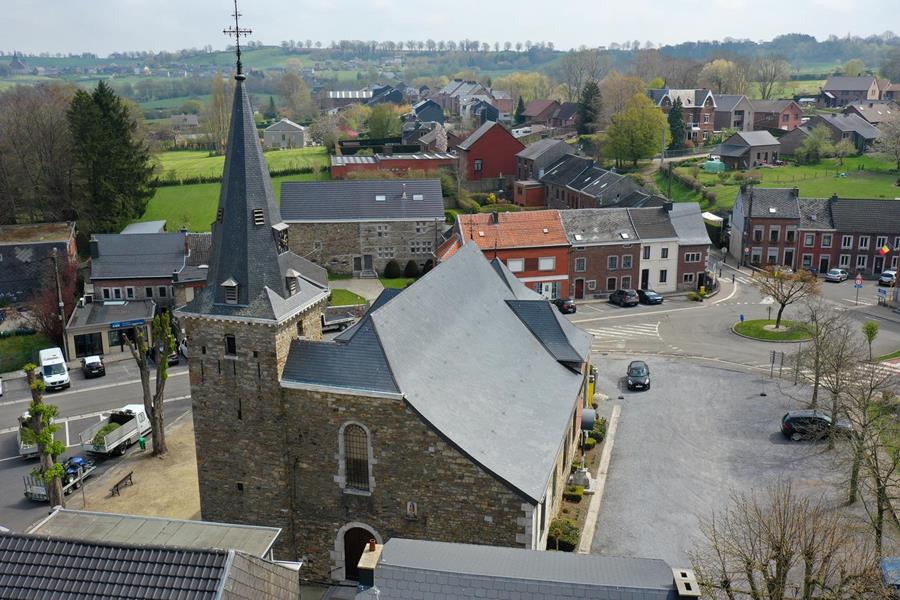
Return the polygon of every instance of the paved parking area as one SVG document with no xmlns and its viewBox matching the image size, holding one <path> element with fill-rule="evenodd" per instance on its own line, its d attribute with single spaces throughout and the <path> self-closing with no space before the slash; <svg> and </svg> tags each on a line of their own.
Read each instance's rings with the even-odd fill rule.
<svg viewBox="0 0 900 600">
<path fill-rule="evenodd" d="M 841 501 L 846 468 L 841 466 L 841 452 L 827 450 L 825 443 L 789 442 L 780 435 L 780 418 L 788 409 L 798 407 L 799 401 L 789 396 L 800 393 L 791 385 L 740 372 L 682 362 L 650 360 L 652 389 L 646 392 L 627 392 L 620 382 L 630 359 L 598 356 L 595 360 L 599 370 L 599 391 L 612 397 L 605 409 L 617 402 L 623 406 L 595 538 L 592 545 L 593 553 L 661 558 L 676 566 L 689 566 L 688 552 L 699 535 L 698 517 L 727 506 L 732 490 L 762 489 L 782 477 L 792 480 L 796 492 L 822 494 L 836 504 Z"/>
</svg>

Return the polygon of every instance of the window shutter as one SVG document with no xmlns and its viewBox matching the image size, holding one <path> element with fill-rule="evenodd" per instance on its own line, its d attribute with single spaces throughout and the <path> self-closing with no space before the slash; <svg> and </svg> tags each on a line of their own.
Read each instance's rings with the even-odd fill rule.
<svg viewBox="0 0 900 600">
<path fill-rule="evenodd" d="M 533 271 L 538 270 L 538 258 L 525 258 L 525 271 Z"/>
</svg>

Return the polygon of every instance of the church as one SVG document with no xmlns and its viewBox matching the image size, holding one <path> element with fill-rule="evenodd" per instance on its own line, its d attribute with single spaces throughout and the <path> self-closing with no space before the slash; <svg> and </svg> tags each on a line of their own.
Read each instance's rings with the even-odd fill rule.
<svg viewBox="0 0 900 600">
<path fill-rule="evenodd" d="M 490 261 L 471 243 L 404 290 L 385 290 L 358 323 L 329 342 L 322 339 L 321 316 L 329 295 L 326 270 L 289 251 L 288 230 L 281 218 L 257 132 L 239 56 L 220 201 L 212 229 L 212 245 L 206 287 L 176 313 L 187 334 L 202 518 L 206 520 L 280 527 L 283 531 L 275 558 L 303 561 L 305 577 L 327 581 L 356 581 L 358 559 L 370 538 L 381 544 L 393 537 L 543 549 L 576 452 L 590 366 L 590 336 L 561 316 L 550 303 L 526 287 L 499 261 Z"/>
</svg>

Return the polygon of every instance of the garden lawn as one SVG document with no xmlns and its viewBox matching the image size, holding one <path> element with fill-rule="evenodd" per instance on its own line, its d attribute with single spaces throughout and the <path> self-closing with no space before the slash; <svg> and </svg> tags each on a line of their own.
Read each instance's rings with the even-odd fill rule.
<svg viewBox="0 0 900 600">
<path fill-rule="evenodd" d="M 367 303 L 366 299 L 351 291 L 344 289 L 336 288 L 338 289 L 332 289 L 329 304 L 333 306 L 364 305 Z"/>
<path fill-rule="evenodd" d="M 214 219 L 220 192 L 220 184 L 216 183 L 158 187 L 139 221 L 166 220 L 168 231 L 175 231 L 184 226 L 190 231 L 197 232 L 210 231 L 210 226 Z M 272 178 L 275 190 L 276 202 L 280 203 L 280 189 L 282 181 L 310 181 L 330 178 L 326 173 L 284 176 Z"/>
<path fill-rule="evenodd" d="M 37 355 L 40 350 L 54 345 L 45 335 L 39 334 L 24 336 L 14 336 L 0 339 L 0 373 L 16 371 L 29 362 L 37 363 Z"/>
<path fill-rule="evenodd" d="M 811 335 L 806 324 L 800 322 L 790 321 L 782 319 L 781 324 L 782 330 L 787 326 L 787 331 L 773 331 L 764 329 L 765 326 L 775 324 L 775 320 L 761 319 L 756 320 L 749 320 L 742 323 L 737 323 L 734 328 L 736 332 L 746 336 L 765 341 L 796 341 L 809 339 Z"/>
<path fill-rule="evenodd" d="M 897 351 L 881 356 L 876 359 L 876 361 L 884 361 L 893 359 L 898 358 L 900 358 L 900 350 L 897 350 Z"/>
<path fill-rule="evenodd" d="M 407 287 L 411 283 L 415 281 L 415 278 L 399 277 L 401 278 L 388 278 L 380 277 L 380 281 L 385 288 L 391 288 L 402 289 Z"/>
<path fill-rule="evenodd" d="M 156 157 L 159 166 L 157 173 L 161 179 L 183 179 L 189 177 L 221 177 L 224 167 L 224 156 L 211 156 L 205 151 L 171 151 L 159 153 Z M 278 150 L 265 152 L 266 160 L 271 171 L 309 167 L 316 169 L 320 169 L 329 165 L 329 157 L 326 150 L 323 146 Z"/>
</svg>

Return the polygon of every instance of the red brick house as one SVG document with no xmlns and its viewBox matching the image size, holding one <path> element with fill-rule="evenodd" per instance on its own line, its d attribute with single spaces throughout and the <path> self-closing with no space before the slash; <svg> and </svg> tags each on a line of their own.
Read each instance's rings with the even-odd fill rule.
<svg viewBox="0 0 900 600">
<path fill-rule="evenodd" d="M 803 111 L 799 104 L 793 100 L 750 100 L 752 109 L 754 130 L 764 130 L 779 129 L 785 131 L 792 131 L 802 124 Z"/>
<path fill-rule="evenodd" d="M 436 252 L 438 261 L 445 260 L 451 256 L 466 242 L 475 241 L 488 259 L 498 258 L 528 287 L 549 298 L 569 297 L 570 292 L 568 271 L 569 243 L 558 211 L 554 210 L 460 215 L 450 237 Z"/>
<path fill-rule="evenodd" d="M 685 133 L 685 141 L 690 141 L 695 144 L 703 145 L 709 141 L 715 130 L 716 101 L 711 91 L 707 89 L 652 89 L 647 92 L 651 100 L 667 115 L 677 99 L 681 101 Z"/>
<path fill-rule="evenodd" d="M 528 103 L 523 114 L 526 123 L 531 124 L 549 124 L 554 115 L 560 108 L 560 103 L 555 100 L 550 100 L 545 99 L 541 100 L 534 100 Z"/>
<path fill-rule="evenodd" d="M 623 208 L 604 208 L 560 211 L 571 250 L 569 257 L 570 284 L 573 298 L 578 299 L 605 297 L 617 289 L 633 289 L 639 284 L 639 269 L 641 254 L 641 243 L 627 210 Z"/>
<path fill-rule="evenodd" d="M 457 162 L 456 154 L 435 152 L 433 153 L 394 154 L 379 154 L 368 156 L 331 156 L 331 179 L 345 179 L 351 173 L 371 171 L 386 171 L 405 176 L 411 171 L 420 171 L 429 172 L 438 170 L 442 168 L 453 168 Z"/>
<path fill-rule="evenodd" d="M 457 146 L 460 172 L 467 181 L 474 181 L 492 178 L 513 177 L 516 169 L 516 155 L 526 147 L 499 123 L 487 121 L 477 129 Z"/>
</svg>

